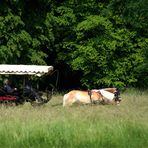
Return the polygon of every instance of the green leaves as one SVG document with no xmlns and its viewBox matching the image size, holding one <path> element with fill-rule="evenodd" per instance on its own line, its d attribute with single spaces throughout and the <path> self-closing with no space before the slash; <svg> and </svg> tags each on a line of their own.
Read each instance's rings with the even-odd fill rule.
<svg viewBox="0 0 148 148">
<path fill-rule="evenodd" d="M 60 65 L 66 65 L 67 67 L 62 67 L 62 76 L 73 75 L 79 73 L 81 73 L 79 78 L 82 86 L 90 87 L 101 87 L 118 86 L 123 87 L 129 85 L 136 85 L 144 73 L 146 75 L 148 51 L 147 48 L 147 16 L 146 1 L 123 1 L 119 0 L 117 1 L 113 0 L 104 2 L 91 0 L 91 1 L 86 0 L 78 1 L 70 0 L 72 1 L 59 1 L 43 0 L 45 1 L 37 0 L 36 2 L 30 1 L 26 2 L 13 0 L 12 2 L 7 1 L 3 2 L 0 6 L 0 63 L 21 64 L 51 64 L 58 68 L 56 69 L 61 69 Z"/>
<path fill-rule="evenodd" d="M 76 21 L 75 15 L 73 14 L 73 10 L 67 7 L 61 6 L 59 7 L 57 7 L 56 12 L 58 15 L 56 19 L 55 19 L 57 23 L 61 26 L 63 25 L 66 26 L 72 25 L 70 24 Z"/>
<path fill-rule="evenodd" d="M 18 49 L 19 45 L 18 45 L 20 37 L 19 29 L 18 28 L 22 26 L 22 28 L 24 24 L 21 20 L 19 16 L 14 15 L 10 12 L 9 11 L 7 16 L 1 16 L 0 19 L 0 37 L 0 49 L 1 51 L 0 58 L 1 56 L 0 61 L 1 63 L 5 63 L 10 62 L 11 64 L 14 58 L 14 64 L 15 62 L 15 58 L 20 56 L 20 53 Z"/>
<path fill-rule="evenodd" d="M 79 40 L 83 40 L 84 36 L 86 38 L 90 38 L 98 36 L 104 35 L 106 34 L 106 30 L 110 30 L 112 27 L 112 26 L 111 22 L 104 17 L 96 15 L 89 15 L 91 16 L 87 16 L 86 18 L 87 19 L 83 21 L 78 24 L 76 28 L 77 38 Z"/>
<path fill-rule="evenodd" d="M 78 23 L 74 30 L 76 35 L 74 43 L 69 44 L 69 42 L 64 42 L 67 46 L 64 48 L 69 49 L 66 56 L 63 55 L 68 64 L 70 64 L 73 70 L 82 71 L 83 75 L 81 82 L 83 86 L 91 87 L 91 85 L 96 86 L 107 86 L 105 87 L 112 86 L 123 87 L 127 85 L 131 85 L 138 81 L 135 76 L 136 71 L 135 68 L 143 62 L 142 49 L 137 46 L 136 35 L 137 35 L 135 31 L 130 31 L 123 27 L 117 29 L 111 21 L 106 17 L 95 15 L 86 16 L 85 20 L 82 20 L 82 22 Z"/>
</svg>

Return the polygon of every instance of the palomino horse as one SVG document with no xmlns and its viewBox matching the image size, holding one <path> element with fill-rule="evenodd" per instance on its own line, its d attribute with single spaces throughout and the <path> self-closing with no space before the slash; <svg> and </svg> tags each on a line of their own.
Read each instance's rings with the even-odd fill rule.
<svg viewBox="0 0 148 148">
<path fill-rule="evenodd" d="M 82 104 L 89 104 L 93 102 L 102 102 L 103 100 L 103 99 L 102 95 L 97 92 L 93 91 L 83 91 L 77 90 L 73 90 L 68 93 L 64 95 L 63 100 L 63 106 L 70 106 L 75 103 Z"/>
<path fill-rule="evenodd" d="M 70 106 L 75 103 L 82 104 L 100 103 L 107 104 L 115 104 L 119 105 L 121 100 L 119 96 L 120 93 L 119 93 L 118 89 L 114 88 L 106 88 L 102 89 L 95 89 L 86 91 L 74 90 L 73 90 L 68 93 L 64 95 L 63 100 L 63 106 Z"/>
</svg>

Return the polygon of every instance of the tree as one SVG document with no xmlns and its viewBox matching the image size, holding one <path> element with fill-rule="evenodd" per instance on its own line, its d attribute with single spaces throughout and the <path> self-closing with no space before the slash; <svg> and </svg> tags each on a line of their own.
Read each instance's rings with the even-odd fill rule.
<svg viewBox="0 0 148 148">
<path fill-rule="evenodd" d="M 134 68 L 142 62 L 141 51 L 140 47 L 139 50 L 136 46 L 137 43 L 134 42 L 136 34 L 135 32 L 129 32 L 126 28 L 116 29 L 113 25 L 108 18 L 96 15 L 86 17 L 86 19 L 78 24 L 75 30 L 76 36 L 76 42 L 69 42 L 65 43 L 64 47 L 66 47 L 67 53 L 65 57 L 61 52 L 60 57 L 68 62 L 74 70 L 79 70 L 83 71 L 83 76 L 81 80 L 82 84 L 88 87 L 107 86 L 125 86 L 133 83 L 137 81 L 135 77 L 135 72 Z"/>
<path fill-rule="evenodd" d="M 38 36 L 37 32 L 40 33 L 43 31 L 44 26 L 36 24 L 35 19 L 33 19 L 34 16 L 30 14 L 30 18 L 28 18 L 28 21 L 32 19 L 32 23 L 28 26 L 27 20 L 25 18 L 28 16 L 25 10 L 27 9 L 27 4 L 28 6 L 30 2 L 26 3 L 22 1 L 17 1 L 13 0 L 15 1 L 3 1 L 1 6 L 0 13 L 2 14 L 0 18 L 0 29 L 1 27 L 0 38 L 1 41 L 0 46 L 0 59 L 1 63 L 17 64 L 46 64 L 44 60 L 48 56 L 42 51 L 42 47 L 45 42 L 48 38 L 44 36 L 44 33 L 40 34 L 40 36 Z M 30 28 L 34 25 L 34 29 Z M 50 36 L 49 32 L 47 36 Z M 33 11 L 32 12 L 34 15 Z"/>
<path fill-rule="evenodd" d="M 35 0 L 37 1 L 29 0 L 9 0 L 5 1 L 3 0 L 0 6 L 0 63 L 25 64 L 46 64 L 51 65 L 60 70 L 60 74 L 63 84 L 68 82 L 70 79 L 71 83 L 77 83 L 79 86 L 79 79 L 83 87 L 93 87 L 119 86 L 121 87 L 129 85 L 133 86 L 138 85 L 142 75 L 148 73 L 145 72 L 147 60 L 147 50 L 147 12 L 146 5 L 147 1 L 132 0 L 114 0 L 108 1 L 84 0 L 80 1 L 72 0 L 58 0 L 54 1 L 48 0 Z M 77 82 L 75 81 L 75 77 L 77 77 Z M 65 79 L 69 79 L 66 82 Z"/>
</svg>

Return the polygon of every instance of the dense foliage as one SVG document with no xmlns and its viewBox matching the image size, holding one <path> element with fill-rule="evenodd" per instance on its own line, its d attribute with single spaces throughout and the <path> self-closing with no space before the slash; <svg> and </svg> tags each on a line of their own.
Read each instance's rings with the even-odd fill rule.
<svg viewBox="0 0 148 148">
<path fill-rule="evenodd" d="M 0 63 L 15 64 L 42 64 L 53 65 L 60 73 L 60 87 L 61 89 L 73 87 L 81 87 L 88 88 L 116 86 L 121 87 L 129 86 L 148 87 L 148 51 L 147 47 L 148 43 L 148 23 L 147 0 L 108 0 L 104 1 L 96 0 L 83 0 L 79 1 L 73 0 L 35 0 L 37 1 L 29 0 L 1 0 L 0 5 Z"/>
</svg>

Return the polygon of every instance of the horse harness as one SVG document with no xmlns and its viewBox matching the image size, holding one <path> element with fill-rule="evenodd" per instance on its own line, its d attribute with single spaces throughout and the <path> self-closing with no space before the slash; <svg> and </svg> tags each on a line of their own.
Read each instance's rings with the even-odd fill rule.
<svg viewBox="0 0 148 148">
<path fill-rule="evenodd" d="M 89 94 L 91 104 L 95 104 L 99 102 L 97 101 L 92 99 L 92 90 L 88 89 L 88 96 Z"/>
<path fill-rule="evenodd" d="M 92 92 L 89 88 L 88 90 L 88 96 L 89 94 L 91 105 L 93 102 L 92 98 L 91 95 L 92 97 Z"/>
</svg>

